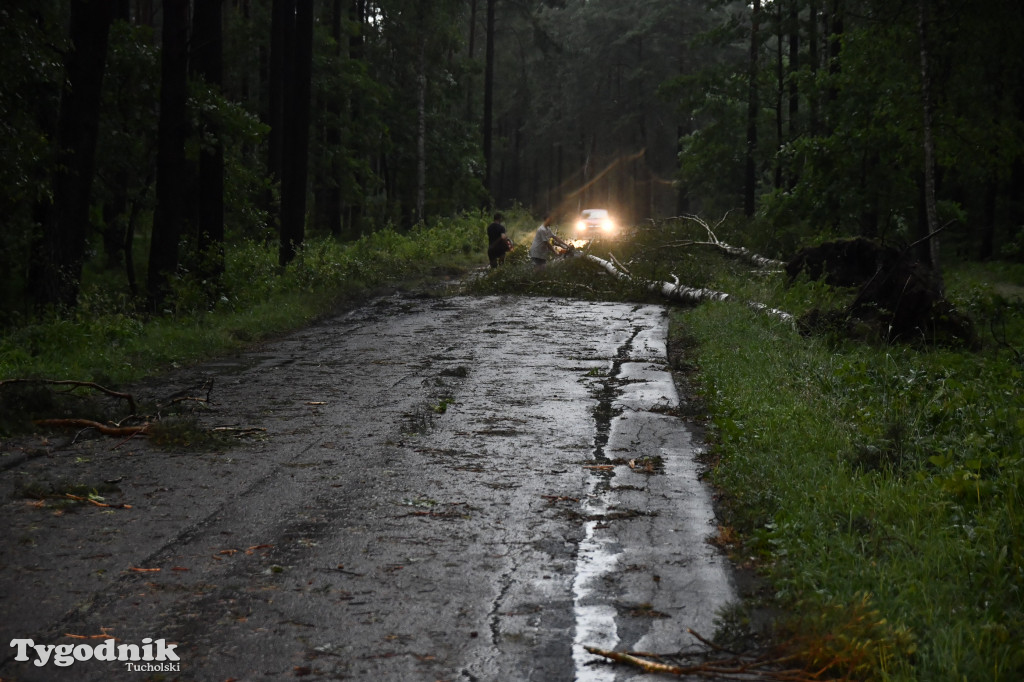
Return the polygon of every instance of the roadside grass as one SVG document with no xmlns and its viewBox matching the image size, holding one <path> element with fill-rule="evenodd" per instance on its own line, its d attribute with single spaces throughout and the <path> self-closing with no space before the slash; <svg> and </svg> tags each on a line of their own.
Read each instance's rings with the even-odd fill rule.
<svg viewBox="0 0 1024 682">
<path fill-rule="evenodd" d="M 299 327 L 334 311 L 349 302 L 362 301 L 383 287 L 415 287 L 420 282 L 463 273 L 486 264 L 486 225 L 490 219 L 480 212 L 445 220 L 401 234 L 385 229 L 344 245 L 328 238 L 309 239 L 293 263 L 283 270 L 277 265 L 277 244 L 252 241 L 234 245 L 227 250 L 225 275 L 218 289 L 185 273 L 175 281 L 174 294 L 159 317 L 139 313 L 137 305 L 110 273 L 87 272 L 78 307 L 68 314 L 51 313 L 5 327 L 0 344 L 0 380 L 12 378 L 70 379 L 119 385 L 244 347 L 269 336 Z M 529 223 L 516 212 L 513 217 Z"/>
<path fill-rule="evenodd" d="M 906 680 L 1015 680 L 1024 678 L 1024 505 L 1020 486 L 1024 475 L 1024 399 L 1020 387 L 1024 372 L 1018 353 L 1024 346 L 1024 316 L 1020 303 L 1001 294 L 1020 286 L 1024 268 L 1001 265 L 990 270 L 974 265 L 947 274 L 950 299 L 971 313 L 985 335 L 981 352 L 909 345 L 872 345 L 835 338 L 802 337 L 787 325 L 758 314 L 733 301 L 673 312 L 673 320 L 697 340 L 698 387 L 708 408 L 714 452 L 713 482 L 723 491 L 722 520 L 741 541 L 734 550 L 735 560 L 756 566 L 771 584 L 773 601 L 791 615 L 776 634 L 816 668 L 857 679 Z M 808 282 L 784 288 L 779 278 L 749 277 L 749 268 L 723 262 L 706 284 L 797 313 L 844 296 Z"/>
</svg>

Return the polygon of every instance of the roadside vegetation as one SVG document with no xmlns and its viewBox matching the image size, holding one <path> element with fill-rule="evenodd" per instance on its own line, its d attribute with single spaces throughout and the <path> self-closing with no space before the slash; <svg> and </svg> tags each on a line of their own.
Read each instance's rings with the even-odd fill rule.
<svg viewBox="0 0 1024 682">
<path fill-rule="evenodd" d="M 117 385 L 245 346 L 273 334 L 304 325 L 349 303 L 364 300 L 374 292 L 416 286 L 419 282 L 460 275 L 485 262 L 487 215 L 473 212 L 401 233 L 389 229 L 375 232 L 347 244 L 329 237 L 307 240 L 288 269 L 279 267 L 277 242 L 247 241 L 227 251 L 226 270 L 214 297 L 206 280 L 184 273 L 172 281 L 172 292 L 160 314 L 146 314 L 143 301 L 131 297 L 115 272 L 87 270 L 78 307 L 69 311 L 54 310 L 29 317 L 11 315 L 0 339 L 0 379 L 21 378 L 72 379 Z"/>
</svg>

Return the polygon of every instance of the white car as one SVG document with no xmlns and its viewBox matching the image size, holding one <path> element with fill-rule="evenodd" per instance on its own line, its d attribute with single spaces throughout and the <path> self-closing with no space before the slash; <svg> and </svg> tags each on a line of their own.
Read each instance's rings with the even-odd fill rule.
<svg viewBox="0 0 1024 682">
<path fill-rule="evenodd" d="M 614 233 L 616 229 L 615 223 L 607 210 L 603 209 L 586 209 L 581 212 L 580 217 L 576 224 L 576 231 L 578 235 L 589 235 L 593 236 L 602 235 L 610 235 Z"/>
</svg>

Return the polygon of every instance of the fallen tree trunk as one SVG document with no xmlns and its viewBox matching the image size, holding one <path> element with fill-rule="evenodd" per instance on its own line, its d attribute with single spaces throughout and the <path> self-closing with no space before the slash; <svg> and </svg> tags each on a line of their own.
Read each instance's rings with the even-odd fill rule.
<svg viewBox="0 0 1024 682">
<path fill-rule="evenodd" d="M 767 267 L 780 268 L 787 266 L 785 261 L 769 258 L 753 252 L 744 247 L 734 246 L 719 240 L 711 226 L 704 220 L 698 216 L 686 214 L 675 218 L 696 222 L 704 228 L 708 236 L 708 241 L 689 241 L 677 243 L 681 246 L 687 246 L 691 245 L 708 246 L 715 248 L 729 256 L 743 260 L 763 269 Z M 724 218 L 718 223 L 719 225 L 726 219 Z"/>
<path fill-rule="evenodd" d="M 744 247 L 733 246 L 716 240 L 707 242 L 695 242 L 699 245 L 706 245 L 714 247 L 722 251 L 727 254 L 747 261 L 758 267 L 766 267 L 783 268 L 786 264 L 784 261 L 768 258 L 752 252 Z"/>
<path fill-rule="evenodd" d="M 730 294 L 710 289 L 689 287 L 681 283 L 673 276 L 676 282 L 658 282 L 654 281 L 645 283 L 646 288 L 671 300 L 694 304 L 698 304 L 708 301 L 724 301 L 732 298 Z M 586 258 L 599 265 L 610 274 L 621 280 L 632 281 L 632 277 L 619 269 L 611 262 L 590 254 L 582 254 Z M 747 302 L 748 306 L 759 312 L 765 313 L 784 321 L 791 325 L 795 325 L 794 317 L 790 314 L 756 302 Z"/>
</svg>

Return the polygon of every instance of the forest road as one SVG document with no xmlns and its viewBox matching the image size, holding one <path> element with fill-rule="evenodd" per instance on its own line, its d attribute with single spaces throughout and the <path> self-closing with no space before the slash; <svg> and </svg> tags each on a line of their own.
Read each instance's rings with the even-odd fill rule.
<svg viewBox="0 0 1024 682">
<path fill-rule="evenodd" d="M 211 403 L 196 412 L 201 426 L 239 428 L 234 445 L 206 450 L 83 433 L 51 435 L 18 461 L 7 443 L 0 464 L 0 502 L 8 528 L 0 545 L 0 675 L 3 680 L 286 680 L 295 678 L 391 681 L 617 681 L 652 677 L 594 658 L 582 646 L 673 653 L 696 645 L 686 627 L 710 636 L 717 610 L 736 599 L 728 562 L 706 541 L 715 529 L 709 489 L 698 478 L 695 438 L 674 411 L 679 398 L 666 359 L 667 312 L 659 306 L 512 297 L 395 297 L 385 297 L 240 355 L 178 371 L 138 390 L 155 396 L 204 396 L 203 384 L 212 379 Z M 128 662 L 96 660 L 107 637 L 119 645 L 174 644 L 171 671 L 129 669 Z M 27 489 L 59 490 L 64 481 L 103 489 L 106 506 L 26 496 Z M 76 645 L 70 665 L 37 664 L 34 648 L 18 662 L 14 640 Z"/>
</svg>

